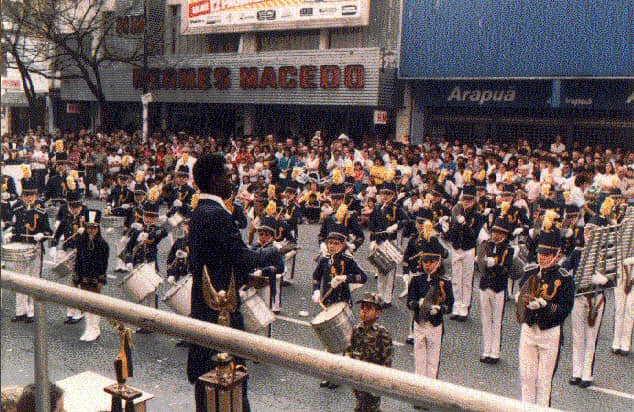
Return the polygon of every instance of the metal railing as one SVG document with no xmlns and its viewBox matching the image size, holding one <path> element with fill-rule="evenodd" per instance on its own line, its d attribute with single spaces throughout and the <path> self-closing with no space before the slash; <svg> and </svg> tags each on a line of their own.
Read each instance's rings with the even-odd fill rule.
<svg viewBox="0 0 634 412">
<path fill-rule="evenodd" d="M 501 410 L 510 411 L 545 411 L 550 409 L 489 393 L 413 374 L 408 372 L 369 363 L 229 328 L 99 294 L 94 293 L 6 270 L 2 270 L 0 278 L 0 287 L 33 296 L 38 301 L 46 301 L 72 307 L 172 336 L 203 346 L 227 352 L 246 358 L 274 364 L 311 376 L 350 386 L 362 390 L 390 397 L 412 404 L 441 407 L 447 409 L 481 411 Z M 37 377 L 39 367 L 46 368 L 46 364 L 35 363 Z"/>
</svg>

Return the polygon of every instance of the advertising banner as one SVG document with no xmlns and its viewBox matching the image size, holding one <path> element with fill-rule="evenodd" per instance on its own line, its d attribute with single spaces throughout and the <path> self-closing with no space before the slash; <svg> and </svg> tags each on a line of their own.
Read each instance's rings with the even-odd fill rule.
<svg viewBox="0 0 634 412">
<path fill-rule="evenodd" d="M 186 7 L 182 13 L 182 34 L 217 33 L 301 29 L 330 27 L 361 26 L 368 25 L 369 19 L 369 6 L 370 0 L 186 0 Z"/>
<path fill-rule="evenodd" d="M 561 85 L 561 95 L 560 102 L 562 108 L 589 109 L 619 109 L 634 110 L 634 80 L 622 79 L 624 80 L 562 80 Z"/>
</svg>

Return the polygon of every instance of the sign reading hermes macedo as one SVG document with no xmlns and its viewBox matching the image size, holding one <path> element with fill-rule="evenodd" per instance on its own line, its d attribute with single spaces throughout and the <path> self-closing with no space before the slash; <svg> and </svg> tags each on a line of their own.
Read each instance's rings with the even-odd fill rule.
<svg viewBox="0 0 634 412">
<path fill-rule="evenodd" d="M 244 90 L 255 89 L 298 89 L 337 89 L 341 88 L 352 89 L 363 89 L 365 85 L 365 69 L 363 65 L 354 64 L 345 66 L 331 65 L 312 65 L 272 67 L 268 66 L 262 68 L 254 67 L 239 67 L 239 87 Z M 151 68 L 146 73 L 146 78 L 149 90 L 207 90 L 213 88 L 219 90 L 227 90 L 233 88 L 231 68 L 223 67 L 204 67 L 179 69 L 165 68 Z M 134 89 L 141 89 L 143 85 L 142 71 L 136 67 L 133 71 L 132 79 Z"/>
<path fill-rule="evenodd" d="M 182 34 L 216 33 L 229 32 L 245 32 L 250 31 L 316 28 L 331 27 L 358 26 L 368 25 L 370 0 L 330 0 L 326 1 L 318 0 L 187 0 L 187 9 L 182 12 Z"/>
</svg>

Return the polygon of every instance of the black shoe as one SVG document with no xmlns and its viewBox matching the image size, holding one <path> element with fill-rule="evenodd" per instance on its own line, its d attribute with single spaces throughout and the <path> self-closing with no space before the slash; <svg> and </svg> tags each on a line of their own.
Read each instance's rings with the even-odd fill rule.
<svg viewBox="0 0 634 412">
<path fill-rule="evenodd" d="M 615 348 L 611 349 L 612 353 L 618 355 L 622 354 L 621 353 L 621 350 L 619 349 L 613 349 Z"/>
<path fill-rule="evenodd" d="M 84 318 L 70 318 L 70 320 L 65 321 L 65 323 L 70 324 L 76 324 L 80 322 Z"/>
<path fill-rule="evenodd" d="M 183 340 L 179 340 L 176 344 L 175 346 L 178 347 L 188 347 L 188 342 Z"/>
<path fill-rule="evenodd" d="M 489 363 L 489 360 L 490 358 L 482 356 L 479 359 L 479 360 L 481 363 L 485 363 L 485 364 Z"/>
<path fill-rule="evenodd" d="M 283 287 L 287 287 L 293 285 L 293 283 L 287 280 L 283 280 L 281 286 Z"/>
<path fill-rule="evenodd" d="M 460 316 L 456 319 L 460 322 L 466 322 L 468 320 L 468 316 Z"/>
<path fill-rule="evenodd" d="M 26 320 L 23 322 L 28 323 L 33 323 L 34 321 L 34 317 L 32 316 L 30 317 L 26 317 Z"/>
<path fill-rule="evenodd" d="M 71 324 L 72 320 L 72 317 L 68 316 L 64 322 L 64 324 Z"/>
<path fill-rule="evenodd" d="M 592 385 L 592 381 L 581 380 L 580 384 L 579 382 L 579 387 L 583 388 L 587 388 Z"/>
<path fill-rule="evenodd" d="M 409 345 L 413 345 L 414 343 L 414 339 L 411 337 L 409 337 L 407 338 L 405 343 Z"/>
<path fill-rule="evenodd" d="M 455 314 L 451 314 L 449 317 L 450 320 L 454 320 L 458 321 L 460 317 L 459 315 Z"/>
<path fill-rule="evenodd" d="M 625 357 L 629 356 L 630 352 L 630 351 L 621 350 L 620 352 L 620 356 L 621 355 Z"/>
<path fill-rule="evenodd" d="M 340 385 L 332 382 L 329 382 L 327 388 L 333 390 L 338 388 L 339 386 Z"/>
<path fill-rule="evenodd" d="M 488 362 L 490 364 L 497 364 L 499 362 L 499 358 L 495 358 L 489 357 Z"/>
<path fill-rule="evenodd" d="M 143 328 L 141 328 L 136 331 L 137 334 L 151 334 L 154 332 L 151 330 Z"/>
<path fill-rule="evenodd" d="M 392 307 L 392 303 L 391 302 L 389 303 L 385 303 L 382 305 L 382 309 L 387 309 L 391 307 Z"/>
<path fill-rule="evenodd" d="M 325 380 L 320 382 L 320 387 L 325 388 L 327 388 L 329 385 L 330 384 L 329 381 Z"/>
<path fill-rule="evenodd" d="M 21 322 L 26 320 L 27 316 L 25 315 L 15 315 L 11 320 L 11 322 L 15 323 L 16 322 Z"/>
<path fill-rule="evenodd" d="M 579 385 L 581 383 L 581 379 L 577 377 L 573 377 L 569 380 L 569 384 L 572 385 Z"/>
</svg>

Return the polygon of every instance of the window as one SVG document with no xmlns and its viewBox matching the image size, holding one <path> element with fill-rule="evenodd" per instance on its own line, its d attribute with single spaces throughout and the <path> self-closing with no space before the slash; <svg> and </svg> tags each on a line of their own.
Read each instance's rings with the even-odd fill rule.
<svg viewBox="0 0 634 412">
<path fill-rule="evenodd" d="M 171 55 L 176 55 L 178 48 L 178 40 L 180 33 L 179 31 L 180 27 L 180 5 L 169 5 L 170 12 L 169 13 L 170 19 L 169 50 Z"/>
</svg>

